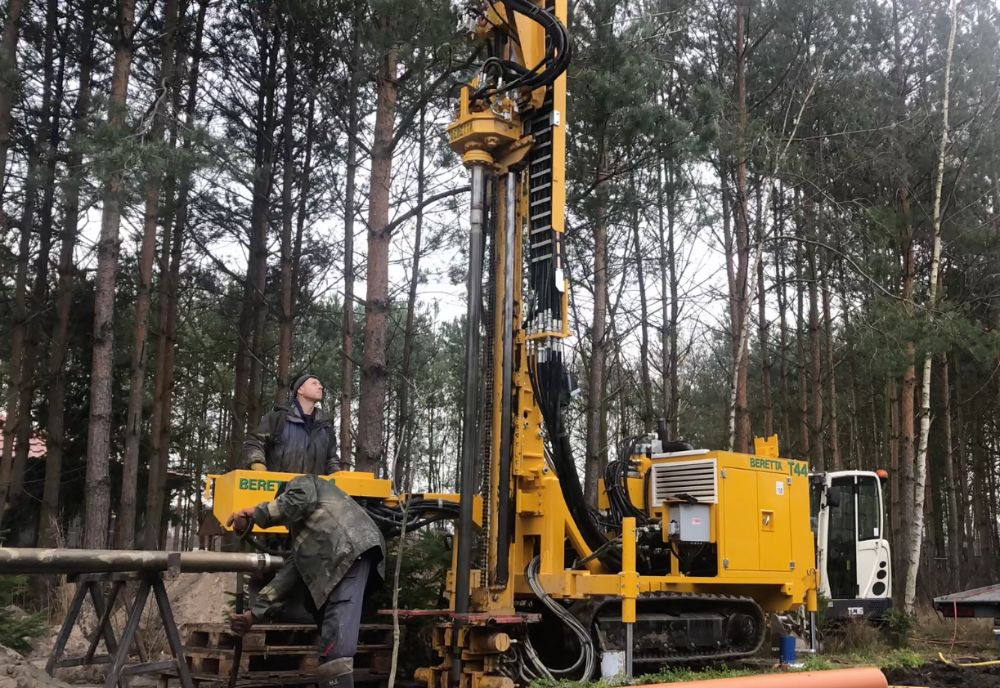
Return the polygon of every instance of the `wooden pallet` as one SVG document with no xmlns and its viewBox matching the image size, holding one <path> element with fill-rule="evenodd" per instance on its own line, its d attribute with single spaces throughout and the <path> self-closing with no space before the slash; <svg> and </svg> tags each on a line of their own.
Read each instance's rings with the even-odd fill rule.
<svg viewBox="0 0 1000 688">
<path fill-rule="evenodd" d="M 318 636 L 315 626 L 298 624 L 260 624 L 255 626 L 244 636 L 238 674 L 241 686 L 266 685 L 269 680 L 275 685 L 296 685 L 314 676 L 318 663 Z M 186 626 L 185 656 L 192 673 L 199 682 L 217 682 L 230 676 L 235 658 L 236 638 L 225 623 L 201 623 Z M 384 624 L 365 624 L 360 628 L 358 652 L 355 656 L 355 682 L 369 684 L 384 683 L 388 675 L 391 659 L 392 627 Z"/>
<path fill-rule="evenodd" d="M 244 636 L 243 643 L 244 651 L 261 650 L 272 647 L 291 646 L 317 646 L 318 636 L 315 626 L 298 624 L 257 624 Z M 227 623 L 200 623 L 186 625 L 186 649 L 231 649 L 235 647 L 236 637 L 230 630 Z"/>
<path fill-rule="evenodd" d="M 263 673 L 249 678 L 240 678 L 237 684 L 239 688 L 266 688 L 277 687 L 316 688 L 316 681 L 315 676 L 302 674 L 295 672 L 279 672 Z M 388 678 L 387 674 L 372 674 L 363 670 L 355 673 L 355 684 L 373 687 L 386 684 Z M 200 688 L 225 688 L 228 683 L 228 678 L 205 674 L 193 674 L 193 679 Z M 397 686 L 404 686 L 408 688 L 419 688 L 419 684 L 397 680 Z M 162 677 L 176 677 L 176 672 L 163 672 Z"/>
</svg>

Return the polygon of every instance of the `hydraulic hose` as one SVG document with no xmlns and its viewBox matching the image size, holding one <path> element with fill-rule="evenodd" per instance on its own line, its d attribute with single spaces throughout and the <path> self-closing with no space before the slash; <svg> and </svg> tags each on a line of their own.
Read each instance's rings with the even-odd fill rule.
<svg viewBox="0 0 1000 688">
<path fill-rule="evenodd" d="M 562 621 L 577 638 L 580 646 L 580 653 L 575 661 L 570 667 L 563 669 L 553 669 L 542 664 L 546 672 L 552 675 L 565 676 L 578 670 L 582 664 L 583 668 L 580 680 L 588 680 L 594 673 L 596 666 L 596 652 L 588 629 L 566 609 L 545 592 L 538 579 L 538 570 L 540 559 L 537 555 L 526 567 L 525 576 L 533 592 L 540 601 Z"/>
</svg>

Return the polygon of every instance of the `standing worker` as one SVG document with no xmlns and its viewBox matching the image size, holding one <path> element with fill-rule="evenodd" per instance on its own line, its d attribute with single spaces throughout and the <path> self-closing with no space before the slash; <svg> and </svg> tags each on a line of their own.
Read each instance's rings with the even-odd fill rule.
<svg viewBox="0 0 1000 688">
<path fill-rule="evenodd" d="M 338 447 L 331 417 L 318 405 L 323 396 L 323 386 L 317 375 L 303 374 L 295 379 L 290 388 L 289 399 L 287 405 L 278 405 L 262 418 L 255 432 L 249 434 L 243 446 L 241 463 L 243 468 L 303 474 L 324 475 L 332 473 L 338 469 L 339 462 Z"/>
<path fill-rule="evenodd" d="M 320 662 L 317 672 L 321 688 L 353 688 L 353 657 L 356 652 L 363 604 L 368 591 L 384 577 L 385 544 L 380 532 L 363 508 L 331 482 L 312 475 L 292 478 L 274 500 L 234 512 L 226 523 L 241 533 L 255 524 L 264 528 L 284 524 L 289 529 L 293 554 L 270 582 L 260 590 L 250 610 L 232 617 L 231 629 L 242 637 L 256 622 L 270 619 L 286 604 L 301 601 L 312 614 L 321 633 Z"/>
</svg>

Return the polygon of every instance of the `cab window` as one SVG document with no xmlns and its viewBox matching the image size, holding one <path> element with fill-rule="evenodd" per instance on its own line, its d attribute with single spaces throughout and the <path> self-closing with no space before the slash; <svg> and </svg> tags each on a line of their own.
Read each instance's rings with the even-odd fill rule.
<svg viewBox="0 0 1000 688">
<path fill-rule="evenodd" d="M 881 529 L 881 506 L 879 496 L 879 488 L 876 477 L 860 476 L 857 479 L 858 501 L 857 515 L 858 535 L 858 541 L 864 541 L 882 538 Z"/>
</svg>

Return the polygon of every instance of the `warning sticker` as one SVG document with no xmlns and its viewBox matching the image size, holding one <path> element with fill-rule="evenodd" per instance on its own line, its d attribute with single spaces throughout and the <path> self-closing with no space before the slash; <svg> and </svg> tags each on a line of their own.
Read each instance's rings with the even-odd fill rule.
<svg viewBox="0 0 1000 688">
<path fill-rule="evenodd" d="M 776 495 L 780 496 L 784 494 L 784 481 L 776 481 L 775 485 Z"/>
</svg>

